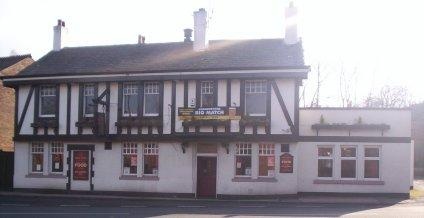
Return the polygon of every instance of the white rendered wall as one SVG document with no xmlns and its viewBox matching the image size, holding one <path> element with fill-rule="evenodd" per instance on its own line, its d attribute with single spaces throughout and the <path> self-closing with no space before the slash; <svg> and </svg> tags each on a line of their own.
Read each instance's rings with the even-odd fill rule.
<svg viewBox="0 0 424 218">
<path fill-rule="evenodd" d="M 70 134 L 77 134 L 78 132 L 78 130 L 75 124 L 78 122 L 78 110 L 79 100 L 78 102 L 79 96 L 79 85 L 77 84 L 72 84 L 71 87 L 71 106 L 70 125 Z"/>
<path fill-rule="evenodd" d="M 94 190 L 99 191 L 126 191 L 149 192 L 185 193 L 193 193 L 192 180 L 192 171 L 193 167 L 192 162 L 192 148 L 189 146 L 184 154 L 179 143 L 159 143 L 159 180 L 120 180 L 122 169 L 122 164 L 121 143 L 113 143 L 112 150 L 104 150 L 104 144 L 98 142 L 94 153 L 95 163 L 94 167 L 95 177 L 93 178 Z M 137 171 L 141 172 L 141 165 Z"/>
<path fill-rule="evenodd" d="M 217 106 L 226 106 L 227 100 L 227 80 L 219 80 L 217 81 L 218 83 L 217 89 L 218 91 L 218 99 Z"/>
<path fill-rule="evenodd" d="M 177 81 L 176 84 L 176 94 L 175 92 L 176 98 L 176 103 L 175 112 L 176 116 L 175 117 L 175 131 L 178 132 L 183 132 L 182 122 L 178 117 L 178 108 L 184 106 L 184 82 L 182 81 Z"/>
<path fill-rule="evenodd" d="M 33 128 L 30 126 L 34 119 L 34 109 L 35 89 L 31 97 L 27 110 L 21 129 L 20 134 L 33 134 Z M 18 119 L 21 119 L 21 115 L 22 115 L 25 103 L 29 94 L 30 88 L 30 86 L 25 85 L 19 87 L 19 114 Z"/>
<path fill-rule="evenodd" d="M 228 155 L 224 147 L 218 145 L 218 157 L 217 164 L 218 162 L 217 173 L 217 194 L 238 195 L 262 195 L 293 194 L 297 193 L 298 163 L 298 149 L 296 145 L 290 145 L 290 154 L 294 156 L 293 173 L 279 173 L 281 149 L 280 144 L 275 143 L 275 176 L 276 182 L 261 182 L 257 181 L 245 182 L 234 182 L 231 180 L 235 178 L 235 159 L 236 145 L 232 143 L 230 146 L 230 151 Z M 252 178 L 254 179 L 258 178 L 259 159 L 258 154 L 258 143 L 252 143 Z"/>
<path fill-rule="evenodd" d="M 321 115 L 322 115 L 326 123 L 338 123 L 355 124 L 357 119 L 361 116 L 362 123 L 367 124 L 382 124 L 382 123 L 390 125 L 390 129 L 384 132 L 384 136 L 399 137 L 411 137 L 411 110 L 385 109 L 377 110 L 379 109 L 348 109 L 344 110 L 336 109 L 328 109 L 316 110 L 300 109 L 300 135 L 307 136 L 312 136 L 316 135 L 316 131 L 311 129 L 312 124 L 319 124 Z M 349 132 L 338 130 L 319 130 L 319 136 L 347 136 Z M 381 136 L 381 131 L 377 130 L 373 131 L 352 131 L 350 136 Z"/>
<path fill-rule="evenodd" d="M 66 134 L 66 125 L 67 119 L 66 121 L 67 115 L 67 92 L 68 92 L 66 84 L 60 84 L 59 93 L 60 93 L 59 100 L 59 118 L 58 116 L 59 122 L 59 134 Z"/>
<path fill-rule="evenodd" d="M 170 134 L 171 132 L 171 120 L 172 100 L 172 82 L 170 81 L 164 81 L 163 106 L 163 134 Z"/>
<path fill-rule="evenodd" d="M 117 122 L 117 118 L 118 110 L 117 111 L 118 105 L 118 83 L 111 83 L 110 86 L 110 112 L 109 129 L 109 133 L 112 134 L 116 134 L 117 130 L 115 123 Z"/>
<path fill-rule="evenodd" d="M 405 143 L 357 143 L 335 142 L 322 142 L 318 143 L 314 142 L 300 142 L 298 145 L 299 153 L 298 157 L 299 161 L 299 165 L 298 170 L 299 174 L 298 182 L 299 192 L 340 192 L 363 193 L 409 193 L 410 179 L 410 151 L 411 144 Z M 383 181 L 385 185 L 354 185 L 332 184 L 313 184 L 313 180 L 318 179 L 317 168 L 318 168 L 317 149 L 317 145 L 328 145 L 333 146 L 334 155 L 333 166 L 333 178 L 329 180 L 340 180 L 340 145 L 352 145 L 357 146 L 357 153 L 358 155 L 356 173 L 357 171 L 357 178 L 351 180 L 356 181 L 371 181 L 363 178 L 363 148 L 365 145 L 370 146 L 381 146 L 380 163 L 380 178 L 375 181 Z"/>
<path fill-rule="evenodd" d="M 65 176 L 60 178 L 51 178 L 49 171 L 51 167 L 49 161 L 44 161 L 43 169 L 44 173 L 40 174 L 46 176 L 43 178 L 36 178 L 30 176 L 30 153 L 30 142 L 15 142 L 14 165 L 14 174 L 13 181 L 14 188 L 29 188 L 52 189 L 66 189 L 66 184 L 67 180 Z M 44 144 L 44 160 L 48 160 L 49 154 L 48 150 L 49 146 L 46 141 Z M 63 167 L 64 167 L 64 172 L 63 174 L 64 176 L 68 167 L 65 160 Z M 64 152 L 64 161 L 67 157 L 67 152 Z M 66 151 L 66 145 L 63 149 Z"/>
</svg>

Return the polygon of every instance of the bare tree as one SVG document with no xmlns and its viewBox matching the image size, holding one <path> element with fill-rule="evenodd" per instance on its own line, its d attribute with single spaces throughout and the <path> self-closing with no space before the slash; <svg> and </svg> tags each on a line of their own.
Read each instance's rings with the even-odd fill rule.
<svg viewBox="0 0 424 218">
<path fill-rule="evenodd" d="M 371 92 L 367 97 L 364 102 L 365 107 L 391 108 L 398 108 L 407 107 L 411 106 L 412 102 L 412 99 L 410 94 L 407 88 L 406 87 L 396 86 L 389 86 L 387 85 L 382 87 L 380 91 L 375 95 L 374 96 Z"/>
</svg>

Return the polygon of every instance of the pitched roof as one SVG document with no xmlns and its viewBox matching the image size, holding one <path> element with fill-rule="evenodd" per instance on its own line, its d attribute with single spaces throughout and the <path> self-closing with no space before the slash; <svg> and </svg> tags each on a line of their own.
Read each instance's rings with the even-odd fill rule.
<svg viewBox="0 0 424 218">
<path fill-rule="evenodd" d="M 0 71 L 13 65 L 26 58 L 32 58 L 30 54 L 25 54 L 27 55 L 20 55 L 4 57 L 0 57 Z"/>
<path fill-rule="evenodd" d="M 18 74 L 18 76 L 35 76 L 68 75 L 96 74 L 107 73 L 135 73 L 154 72 L 187 71 L 226 70 L 261 69 L 294 68 L 304 68 L 303 51 L 301 43 L 290 45 L 286 45 L 282 39 L 257 39 L 255 40 L 217 40 L 209 42 L 209 47 L 206 51 L 196 52 L 193 51 L 191 42 L 181 42 L 119 45 L 103 46 L 77 47 L 68 47 L 64 48 L 59 51 L 52 51 L 23 71 Z"/>
</svg>

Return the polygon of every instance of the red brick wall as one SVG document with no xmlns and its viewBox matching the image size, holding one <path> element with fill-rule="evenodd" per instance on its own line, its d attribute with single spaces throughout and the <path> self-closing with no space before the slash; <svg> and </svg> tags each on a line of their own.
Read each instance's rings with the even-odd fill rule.
<svg viewBox="0 0 424 218">
<path fill-rule="evenodd" d="M 13 150 L 13 142 L 12 140 L 14 132 L 14 112 L 15 102 L 14 89 L 4 87 L 0 80 L 0 149 L 5 151 L 9 151 Z M 2 75 L 15 75 L 29 65 L 34 62 L 31 58 L 27 58 L 1 71 Z"/>
</svg>

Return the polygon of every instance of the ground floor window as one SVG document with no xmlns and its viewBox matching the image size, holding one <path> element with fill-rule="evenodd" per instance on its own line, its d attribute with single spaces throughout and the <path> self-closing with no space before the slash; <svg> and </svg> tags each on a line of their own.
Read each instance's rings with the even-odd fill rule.
<svg viewBox="0 0 424 218">
<path fill-rule="evenodd" d="M 328 146 L 321 146 L 323 147 L 318 147 L 318 177 L 333 177 L 333 148 Z"/>
<path fill-rule="evenodd" d="M 274 144 L 260 144 L 259 147 L 259 176 L 268 177 L 273 177 L 275 174 L 275 148 Z"/>
<path fill-rule="evenodd" d="M 356 178 L 356 164 L 357 150 L 355 146 L 341 146 L 341 150 L 340 154 L 341 160 L 341 178 Z"/>
<path fill-rule="evenodd" d="M 43 172 L 43 167 L 44 145 L 43 143 L 35 142 L 31 144 L 31 171 L 34 172 L 38 173 Z"/>
<path fill-rule="evenodd" d="M 54 173 L 62 173 L 63 171 L 63 154 L 64 148 L 63 143 L 59 142 L 52 142 L 50 148 L 51 152 L 50 150 L 51 156 L 50 155 L 51 162 L 51 172 Z"/>
<path fill-rule="evenodd" d="M 375 146 L 371 147 L 372 146 L 368 146 L 364 148 L 364 178 L 379 178 L 379 174 L 380 156 L 380 148 Z"/>
<path fill-rule="evenodd" d="M 145 144 L 144 145 L 144 174 L 147 175 L 158 175 L 158 145 L 154 143 L 147 143 Z"/>
<path fill-rule="evenodd" d="M 251 165 L 252 145 L 247 143 L 240 143 L 242 144 L 237 144 L 236 151 L 236 176 L 251 176 Z"/>
<path fill-rule="evenodd" d="M 132 142 L 125 142 L 123 145 L 122 149 L 123 161 L 123 174 L 126 175 L 136 175 L 137 173 L 137 144 Z"/>
</svg>

